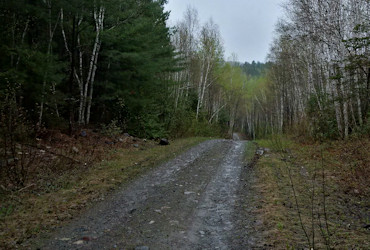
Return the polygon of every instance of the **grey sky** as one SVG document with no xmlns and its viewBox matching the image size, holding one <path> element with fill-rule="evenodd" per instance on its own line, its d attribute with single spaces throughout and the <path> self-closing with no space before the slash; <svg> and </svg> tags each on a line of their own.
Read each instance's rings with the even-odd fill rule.
<svg viewBox="0 0 370 250">
<path fill-rule="evenodd" d="M 274 28 L 278 18 L 282 16 L 282 10 L 280 6 L 283 0 L 168 0 L 168 4 L 166 5 L 166 9 L 171 11 L 169 23 L 172 27 L 177 21 L 182 19 L 187 6 L 191 6 L 198 10 L 199 18 L 202 25 L 212 17 L 215 23 L 219 25 L 220 31 L 224 42 L 225 52 L 226 59 L 233 53 L 237 53 L 239 61 L 244 62 L 246 61 L 251 62 L 252 60 L 264 62 L 266 58 L 270 44 L 273 38 Z"/>
</svg>

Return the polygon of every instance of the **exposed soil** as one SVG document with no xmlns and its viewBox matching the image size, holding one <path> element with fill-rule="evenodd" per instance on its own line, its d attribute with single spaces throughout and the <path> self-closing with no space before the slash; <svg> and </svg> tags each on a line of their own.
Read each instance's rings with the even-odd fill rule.
<svg viewBox="0 0 370 250">
<path fill-rule="evenodd" d="M 249 183 L 253 181 L 253 170 L 243 162 L 245 142 L 228 140 L 213 140 L 202 143 L 124 187 L 86 212 L 82 217 L 73 221 L 53 234 L 38 242 L 35 246 L 45 249 L 110 249 L 114 248 L 125 249 L 245 249 L 253 247 L 256 242 L 262 242 L 258 235 L 252 231 L 256 222 L 248 215 L 253 209 L 253 201 L 249 207 L 249 201 L 255 200 L 251 192 Z"/>
</svg>

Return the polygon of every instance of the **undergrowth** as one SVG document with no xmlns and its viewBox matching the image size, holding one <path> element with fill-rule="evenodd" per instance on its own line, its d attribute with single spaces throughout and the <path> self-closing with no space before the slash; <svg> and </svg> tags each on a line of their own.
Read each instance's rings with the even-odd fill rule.
<svg viewBox="0 0 370 250">
<path fill-rule="evenodd" d="M 332 141 L 320 144 L 312 142 L 298 142 L 283 136 L 275 136 L 268 140 L 261 140 L 257 141 L 260 147 L 272 149 L 258 161 L 256 168 L 258 179 L 258 186 L 263 198 L 260 214 L 263 218 L 264 223 L 260 230 L 267 231 L 267 238 L 269 245 L 275 248 L 318 248 L 335 249 L 339 248 L 348 249 L 364 249 L 370 247 L 368 240 L 370 236 L 368 228 L 370 215 L 368 210 L 369 204 L 369 186 L 367 181 L 369 177 L 370 157 L 369 153 L 370 147 L 369 138 L 354 139 L 346 141 Z"/>
</svg>

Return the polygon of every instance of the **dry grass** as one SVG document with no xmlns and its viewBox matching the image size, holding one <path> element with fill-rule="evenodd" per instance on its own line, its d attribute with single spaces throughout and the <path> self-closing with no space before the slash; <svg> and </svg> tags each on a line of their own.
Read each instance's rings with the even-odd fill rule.
<svg viewBox="0 0 370 250">
<path fill-rule="evenodd" d="M 370 176 L 370 147 L 369 138 L 333 142 L 322 144 L 296 142 L 285 138 L 279 138 L 278 140 L 266 141 L 260 141 L 260 145 L 275 149 L 262 157 L 257 164 L 258 188 L 263 198 L 260 214 L 263 220 L 263 224 L 260 229 L 266 232 L 268 243 L 271 247 L 280 249 L 293 247 L 298 249 L 310 247 L 320 248 L 363 249 L 370 248 L 369 238 L 370 231 L 364 227 L 370 224 L 369 203 L 369 185 L 366 181 Z M 301 221 L 298 215 L 298 209 L 301 215 Z"/>
<path fill-rule="evenodd" d="M 206 139 L 204 138 L 190 138 L 173 141 L 170 146 L 159 146 L 154 142 L 141 143 L 139 148 L 136 148 L 131 145 L 127 147 L 111 149 L 105 157 L 100 163 L 96 163 L 89 167 L 83 165 L 69 170 L 55 179 L 50 187 L 44 190 L 38 189 L 33 191 L 31 188 L 13 192 L 9 192 L 1 197 L 0 230 L 0 245 L 5 248 L 15 248 L 20 246 L 27 240 L 35 237 L 40 233 L 49 231 L 76 216 L 95 201 L 102 200 L 111 191 L 122 185 L 128 183 L 133 179 L 149 170 L 160 163 L 166 160 L 174 157 L 179 153 Z"/>
</svg>

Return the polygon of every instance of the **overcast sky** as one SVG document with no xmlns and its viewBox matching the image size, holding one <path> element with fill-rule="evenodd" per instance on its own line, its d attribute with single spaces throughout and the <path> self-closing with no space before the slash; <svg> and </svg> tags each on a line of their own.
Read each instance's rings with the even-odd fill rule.
<svg viewBox="0 0 370 250">
<path fill-rule="evenodd" d="M 268 53 L 270 43 L 272 42 L 275 25 L 279 17 L 282 17 L 282 9 L 280 6 L 283 0 L 169 0 L 166 6 L 166 10 L 171 12 L 169 20 L 169 25 L 174 26 L 178 20 L 182 19 L 187 6 L 191 6 L 197 9 L 201 24 L 204 23 L 212 17 L 215 23 L 219 25 L 220 30 L 224 43 L 226 60 L 233 53 L 238 54 L 238 60 L 242 62 L 246 61 L 250 62 L 254 60 L 264 62 Z"/>
</svg>

